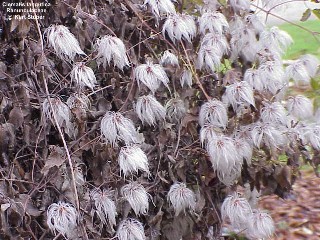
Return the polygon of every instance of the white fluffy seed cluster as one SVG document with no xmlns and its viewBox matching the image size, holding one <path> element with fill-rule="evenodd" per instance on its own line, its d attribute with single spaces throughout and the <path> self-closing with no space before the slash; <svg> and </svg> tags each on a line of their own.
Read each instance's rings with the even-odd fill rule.
<svg viewBox="0 0 320 240">
<path fill-rule="evenodd" d="M 221 209 L 222 221 L 230 223 L 231 231 L 238 233 L 243 233 L 250 239 L 266 239 L 270 238 L 273 234 L 275 230 L 274 222 L 269 214 L 258 209 L 252 209 L 247 199 L 241 197 L 236 193 L 225 198 L 224 202 L 222 204 Z"/>
<path fill-rule="evenodd" d="M 224 85 L 222 99 L 213 98 L 202 104 L 199 112 L 200 142 L 207 152 L 212 166 L 220 181 L 228 186 L 232 186 L 240 177 L 243 163 L 251 164 L 254 149 L 268 148 L 274 152 L 280 147 L 287 146 L 293 137 L 320 151 L 320 130 L 319 111 L 314 113 L 312 101 L 304 96 L 297 96 L 284 100 L 284 94 L 292 79 L 296 85 L 307 84 L 316 76 L 320 62 L 315 56 L 305 55 L 294 61 L 282 62 L 282 55 L 292 42 L 292 38 L 285 32 L 276 27 L 267 28 L 257 15 L 250 12 L 250 0 L 229 0 L 228 3 L 235 15 L 229 22 L 212 1 L 206 1 L 208 8 L 203 8 L 198 19 L 191 15 L 183 13 L 176 13 L 173 0 L 145 0 L 143 5 L 153 13 L 158 23 L 162 20 L 162 36 L 175 44 L 185 43 L 190 44 L 199 34 L 200 42 L 194 61 L 197 69 L 214 75 L 221 70 L 223 60 L 227 58 L 232 62 L 240 57 L 253 64 L 237 79 L 233 79 Z M 133 70 L 133 80 L 137 82 L 140 91 L 147 92 L 137 98 L 135 105 L 135 113 L 142 123 L 155 127 L 167 120 L 180 123 L 187 112 L 184 101 L 177 96 L 169 100 L 164 108 L 157 93 L 162 90 L 162 85 L 170 91 L 166 67 L 179 68 L 179 59 L 171 50 L 163 51 L 159 64 L 147 59 L 145 63 L 136 65 Z M 119 148 L 118 162 L 121 173 L 125 178 L 140 174 L 150 175 L 150 168 L 147 154 L 143 150 L 142 137 L 131 119 L 119 112 L 107 111 L 101 121 L 101 131 L 102 139 L 113 148 Z M 234 231 L 243 231 L 250 238 L 269 238 L 274 233 L 274 224 L 269 214 L 256 210 L 252 210 L 247 200 L 235 194 L 226 198 L 222 205 L 221 210 L 223 220 L 229 221 Z M 90 100 L 81 94 L 70 96 L 66 105 L 58 98 L 52 98 L 44 100 L 42 107 L 44 117 L 48 118 L 54 125 L 58 124 L 69 136 L 75 137 L 77 133 L 73 121 L 72 108 L 82 108 L 84 115 L 90 104 Z M 125 44 L 121 39 L 115 36 L 106 35 L 98 39 L 94 45 L 96 62 L 105 68 L 112 67 L 122 70 L 130 64 Z M 73 62 L 77 56 L 85 55 L 74 35 L 63 25 L 52 25 L 46 31 L 48 45 L 53 48 L 57 56 L 64 60 Z M 76 209 L 71 204 L 60 202 L 51 204 L 47 212 L 47 223 L 50 229 L 67 237 L 76 229 L 78 216 Z M 97 216 L 102 224 L 114 227 L 117 223 L 117 206 L 110 189 L 94 189 L 89 193 L 93 203 L 93 216 Z M 121 196 L 130 206 L 136 216 L 148 215 L 150 196 L 144 186 L 136 181 L 131 181 L 120 188 Z M 167 200 L 172 206 L 176 216 L 196 209 L 196 196 L 192 189 L 184 183 L 176 182 L 168 189 Z M 248 125 L 236 128 L 233 133 L 229 131 L 229 116 L 233 113 L 240 117 L 250 112 L 250 108 L 256 108 L 255 93 L 273 95 L 272 100 L 263 102 L 258 120 Z M 75 63 L 70 76 L 72 82 L 81 90 L 88 88 L 93 90 L 97 83 L 94 72 L 84 61 Z M 119 223 L 116 237 L 121 240 L 146 240 L 143 224 L 134 218 L 126 218 Z M 183 66 L 180 78 L 181 87 L 192 87 L 194 73 L 189 67 Z M 77 167 L 77 184 L 83 184 L 84 180 L 82 172 Z M 265 7 L 271 8 L 281 1 L 263 1 Z"/>
<path fill-rule="evenodd" d="M 68 203 L 62 202 L 57 202 L 59 203 L 54 203 L 49 206 L 47 212 L 47 224 L 50 229 L 55 233 L 59 233 L 66 237 L 68 237 L 73 236 L 73 232 L 76 230 L 78 218 L 78 214 L 76 208 L 75 210 L 74 206 Z"/>
<path fill-rule="evenodd" d="M 53 48 L 57 56 L 62 59 L 68 61 L 73 61 L 76 55 L 82 55 L 86 54 L 81 50 L 78 40 L 75 37 L 69 30 L 68 28 L 62 25 L 52 25 L 46 29 L 45 33 L 47 36 L 47 41 L 49 45 Z"/>
</svg>

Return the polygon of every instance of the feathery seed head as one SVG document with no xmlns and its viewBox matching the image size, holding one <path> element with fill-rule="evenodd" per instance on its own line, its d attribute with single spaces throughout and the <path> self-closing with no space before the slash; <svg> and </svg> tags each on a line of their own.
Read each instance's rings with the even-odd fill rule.
<svg viewBox="0 0 320 240">
<path fill-rule="evenodd" d="M 175 121 L 179 122 L 185 115 L 187 111 L 186 107 L 185 107 L 184 103 L 181 99 L 177 98 L 172 98 L 174 99 L 171 99 L 167 102 L 165 107 L 167 116 L 168 117 L 170 121 Z"/>
<path fill-rule="evenodd" d="M 52 25 L 46 29 L 45 34 L 47 34 L 47 40 L 50 46 L 53 47 L 58 57 L 64 60 L 73 61 L 76 55 L 77 54 L 81 55 L 81 54 L 85 55 L 85 54 L 81 49 L 78 41 L 75 37 L 68 29 L 68 28 L 62 25 Z"/>
<path fill-rule="evenodd" d="M 193 211 L 195 210 L 196 202 L 196 200 L 194 192 L 188 188 L 186 186 L 184 183 L 181 183 L 177 182 L 179 183 L 174 183 L 170 188 L 170 189 L 168 193 L 168 199 L 172 205 L 175 211 L 175 216 L 177 216 L 183 211 L 184 213 L 187 208 L 188 208 Z"/>
<path fill-rule="evenodd" d="M 258 46 L 257 45 L 257 41 L 255 31 L 249 28 L 245 25 L 243 27 L 237 28 L 231 32 L 231 37 L 230 44 L 232 52 L 232 59 L 236 59 L 240 53 L 241 54 L 247 58 L 244 54 L 243 55 L 245 49 L 250 56 L 251 54 L 250 59 L 255 57 L 257 50 Z"/>
<path fill-rule="evenodd" d="M 145 122 L 150 125 L 155 125 L 157 121 L 163 121 L 165 118 L 166 113 L 166 109 L 157 101 L 155 97 L 151 95 L 146 95 L 148 96 L 142 96 L 138 98 L 136 105 L 136 112 L 139 118 L 142 122 L 143 123 Z"/>
<path fill-rule="evenodd" d="M 143 186 L 137 182 L 131 182 L 131 183 L 124 185 L 121 189 L 121 194 L 129 203 L 136 215 L 138 216 L 141 214 L 146 215 L 149 209 L 148 194 Z"/>
<path fill-rule="evenodd" d="M 202 46 L 201 46 L 198 53 L 197 64 L 197 68 L 201 69 L 204 68 L 211 70 L 213 72 L 215 72 L 217 68 L 219 68 L 221 64 L 221 57 L 222 59 L 221 53 L 221 49 L 217 48 L 213 48 L 212 46 L 208 45 L 204 45 Z"/>
<path fill-rule="evenodd" d="M 274 223 L 270 215 L 266 213 L 259 210 L 254 210 L 253 213 L 249 218 L 248 229 L 247 227 L 246 234 L 247 236 L 252 239 L 267 239 L 271 238 L 274 233 L 275 229 Z"/>
<path fill-rule="evenodd" d="M 55 233 L 56 231 L 64 236 L 72 235 L 72 234 L 75 229 L 77 225 L 78 214 L 76 210 L 71 204 L 63 202 L 57 202 L 59 203 L 54 203 L 49 206 L 47 210 L 47 223 L 49 228 Z"/>
<path fill-rule="evenodd" d="M 290 64 L 286 67 L 285 73 L 285 77 L 286 75 L 287 79 L 293 79 L 297 85 L 298 84 L 300 83 L 309 84 L 310 82 L 311 76 L 310 76 L 305 64 L 304 63 L 304 62 L 300 60 L 297 60 Z"/>
<path fill-rule="evenodd" d="M 208 153 L 214 170 L 218 173 L 218 177 L 222 179 L 226 175 L 230 175 L 233 169 L 237 169 L 242 166 L 243 160 L 241 156 L 237 152 L 234 142 L 232 138 L 221 135 L 216 135 L 216 137 L 211 139 L 207 144 L 206 147 Z"/>
<path fill-rule="evenodd" d="M 133 123 L 130 119 L 126 118 L 120 113 L 116 113 L 114 112 L 108 111 L 102 119 L 101 124 L 101 133 L 107 143 L 111 143 L 112 147 L 117 145 L 117 141 L 124 141 L 126 145 L 133 143 L 138 143 L 139 141 L 138 137 L 138 133 L 135 128 Z"/>
<path fill-rule="evenodd" d="M 206 124 L 201 128 L 200 133 L 200 140 L 202 145 L 204 145 L 204 143 L 207 143 L 211 141 L 218 136 L 216 135 L 220 133 L 219 129 L 216 126 L 212 125 Z"/>
<path fill-rule="evenodd" d="M 259 91 L 262 91 L 264 88 L 264 84 L 261 77 L 260 76 L 259 71 L 258 71 L 254 69 L 250 68 L 248 69 L 247 69 L 244 75 L 244 81 L 248 82 L 248 84 L 252 86 L 254 90 L 255 89 Z"/>
<path fill-rule="evenodd" d="M 51 107 L 48 99 L 45 99 L 43 103 L 42 104 L 43 115 L 52 122 L 52 124 L 56 126 L 56 121 L 55 123 L 54 114 L 56 119 L 59 126 L 64 129 L 66 134 L 70 137 L 74 138 L 77 134 L 77 130 L 73 122 L 72 121 L 72 114 L 67 104 L 63 103 L 60 99 L 61 98 L 50 98 L 50 99 L 52 105 L 52 109 Z"/>
<path fill-rule="evenodd" d="M 255 106 L 255 102 L 252 88 L 247 81 L 240 81 L 240 82 L 236 82 L 226 87 L 226 90 L 223 96 L 223 98 L 224 102 L 228 105 L 232 105 L 233 108 L 236 113 L 239 107 L 247 106 L 251 106 L 249 105 Z"/>
<path fill-rule="evenodd" d="M 150 7 L 152 11 L 152 12 L 157 18 L 164 14 L 168 15 L 169 14 L 176 14 L 175 6 L 174 5 L 171 0 L 145 0 L 144 5 L 148 4 Z"/>
<path fill-rule="evenodd" d="M 201 42 L 201 47 L 207 46 L 208 47 L 212 48 L 215 53 L 222 57 L 222 55 L 228 52 L 228 47 L 229 49 L 228 43 L 226 37 L 222 34 L 216 32 L 214 33 L 206 33 Z"/>
<path fill-rule="evenodd" d="M 214 99 L 212 99 L 202 105 L 199 114 L 199 122 L 200 126 L 204 126 L 205 124 L 209 124 L 218 127 L 226 128 L 226 127 L 228 123 L 228 119 L 227 110 L 225 106 L 221 101 Z"/>
<path fill-rule="evenodd" d="M 74 81 L 78 87 L 82 88 L 86 86 L 93 90 L 94 87 L 97 83 L 97 81 L 93 71 L 90 67 L 84 66 L 86 65 L 82 62 L 78 62 L 80 63 L 76 63 L 75 66 L 71 72 L 70 77 L 71 75 L 71 81 Z"/>
<path fill-rule="evenodd" d="M 181 87 L 184 87 L 185 83 L 190 89 L 192 85 L 192 72 L 189 70 L 185 69 L 182 73 L 181 78 L 180 76 L 180 81 Z"/>
<path fill-rule="evenodd" d="M 277 26 L 273 26 L 268 30 L 263 31 L 260 36 L 260 39 L 262 46 L 269 47 L 270 47 L 279 52 L 279 53 L 283 53 L 287 48 L 289 45 L 293 43 L 293 39 L 291 37 L 287 32 L 280 30 Z"/>
<path fill-rule="evenodd" d="M 236 137 L 234 140 L 234 144 L 237 151 L 240 156 L 245 159 L 248 165 L 252 164 L 251 163 L 252 156 L 253 152 L 253 146 L 246 141 L 245 139 L 240 137 Z"/>
<path fill-rule="evenodd" d="M 133 172 L 138 173 L 138 170 L 141 170 L 149 174 L 148 160 L 146 154 L 137 146 L 133 145 L 131 146 L 126 146 L 121 148 L 118 159 L 119 164 L 121 172 L 122 172 L 125 178 L 128 173 L 132 175 Z"/>
<path fill-rule="evenodd" d="M 248 0 L 229 0 L 229 3 L 231 7 L 232 7 L 235 12 L 242 11 L 249 11 L 250 9 L 250 1 Z"/>
<path fill-rule="evenodd" d="M 108 225 L 112 227 L 117 224 L 116 223 L 116 217 L 117 215 L 115 202 L 111 199 L 112 195 L 113 195 L 111 191 L 104 189 L 102 191 L 99 189 L 93 189 L 90 193 L 90 195 L 93 201 L 94 201 L 95 211 L 100 220 L 104 225 Z"/>
<path fill-rule="evenodd" d="M 120 224 L 117 231 L 116 236 L 119 240 L 145 240 L 147 239 L 144 232 L 144 228 L 142 224 L 142 223 L 135 219 L 129 218 L 124 220 L 120 223 Z"/>
<path fill-rule="evenodd" d="M 95 45 L 95 48 L 97 52 L 97 63 L 100 65 L 102 62 L 103 67 L 106 68 L 106 66 L 111 64 L 112 60 L 115 67 L 116 66 L 121 70 L 126 66 L 130 65 L 129 60 L 126 53 L 126 49 L 124 44 L 121 39 L 118 38 L 113 36 L 107 35 L 99 39 L 98 39 Z"/>
<path fill-rule="evenodd" d="M 257 33 L 261 33 L 264 29 L 265 31 L 265 25 L 264 23 L 257 14 L 248 14 L 245 18 L 246 20 L 253 28 Z"/>
<path fill-rule="evenodd" d="M 250 205 L 248 201 L 244 198 L 242 198 L 237 194 L 239 193 L 235 193 L 232 195 L 228 195 L 230 196 L 226 197 L 221 207 L 221 213 L 223 222 L 224 221 L 229 220 L 232 226 L 235 230 L 240 231 L 246 228 L 248 219 L 252 214 L 252 210 Z"/>
<path fill-rule="evenodd" d="M 303 134 L 303 138 L 307 141 L 307 143 L 311 144 L 311 146 L 317 150 L 320 150 L 320 125 L 316 124 L 313 124 L 306 127 L 303 129 L 305 131 L 301 134 Z"/>
<path fill-rule="evenodd" d="M 160 63 L 162 65 L 166 65 L 179 66 L 179 62 L 177 56 L 172 53 L 171 52 L 170 50 L 166 50 L 163 54 L 161 58 Z"/>
<path fill-rule="evenodd" d="M 261 110 L 261 118 L 264 123 L 278 123 L 284 125 L 287 123 L 287 113 L 285 109 L 281 103 L 277 102 L 272 102 L 274 103 L 265 103 L 265 105 Z"/>
<path fill-rule="evenodd" d="M 200 31 L 202 34 L 206 34 L 207 31 L 212 33 L 215 32 L 222 34 L 229 28 L 229 25 L 225 17 L 222 13 L 211 11 L 207 11 L 203 13 L 199 19 L 199 25 Z"/>
<path fill-rule="evenodd" d="M 287 100 L 287 104 L 286 104 L 289 115 L 290 114 L 298 119 L 306 120 L 311 118 L 313 115 L 313 106 L 312 101 L 308 98 L 302 95 L 297 95 L 299 96 L 291 97 Z"/>
<path fill-rule="evenodd" d="M 160 87 L 160 85 L 161 81 L 169 90 L 168 81 L 169 83 L 169 78 L 168 78 L 166 73 L 161 65 L 157 64 L 153 64 L 151 61 L 147 61 L 146 64 L 142 64 L 138 66 L 134 69 L 134 77 L 137 82 L 139 87 L 140 82 L 141 82 L 150 89 L 150 91 L 154 94 L 156 90 Z"/>
<path fill-rule="evenodd" d="M 316 76 L 320 63 L 319 59 L 315 56 L 313 55 L 307 54 L 300 57 L 300 59 L 304 65 L 308 72 L 308 73 L 312 78 Z"/>
<path fill-rule="evenodd" d="M 176 40 L 180 41 L 183 39 L 189 41 L 187 42 L 191 42 L 192 38 L 195 37 L 196 33 L 196 25 L 194 21 L 193 17 L 185 14 L 172 14 L 167 17 L 167 18 L 163 26 L 162 32 L 165 37 L 166 32 L 173 43 Z"/>
<path fill-rule="evenodd" d="M 283 131 L 280 130 L 270 123 L 265 123 L 257 122 L 254 126 L 251 131 L 251 138 L 253 142 L 253 143 L 256 147 L 260 148 L 263 142 L 267 147 L 271 148 L 275 148 L 279 146 L 283 146 L 283 145 L 287 144 L 288 140 Z"/>
<path fill-rule="evenodd" d="M 258 70 L 258 74 L 259 74 L 265 86 L 265 88 L 274 94 L 277 94 L 280 89 L 281 89 L 288 84 L 287 83 L 282 66 L 279 62 L 275 61 L 267 61 L 265 62 L 259 66 Z"/>
</svg>

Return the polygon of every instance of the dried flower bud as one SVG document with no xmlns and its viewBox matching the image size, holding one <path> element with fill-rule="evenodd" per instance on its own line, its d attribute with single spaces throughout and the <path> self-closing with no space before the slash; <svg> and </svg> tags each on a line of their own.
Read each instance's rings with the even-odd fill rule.
<svg viewBox="0 0 320 240">
<path fill-rule="evenodd" d="M 161 81 L 169 90 L 168 81 L 169 83 L 169 78 L 168 78 L 166 73 L 161 65 L 157 64 L 153 64 L 151 61 L 147 61 L 146 64 L 142 64 L 135 68 L 134 71 L 134 77 L 137 82 L 139 87 L 140 82 L 141 82 L 150 89 L 150 90 L 154 95 L 155 91 L 159 88 Z"/>
<path fill-rule="evenodd" d="M 50 229 L 55 233 L 55 231 L 62 234 L 64 236 L 72 235 L 77 225 L 77 222 L 78 214 L 76 210 L 71 204 L 62 202 L 57 202 L 59 203 L 54 203 L 49 206 L 47 212 L 47 223 Z"/>
<path fill-rule="evenodd" d="M 124 220 L 120 223 L 120 224 L 117 231 L 116 236 L 119 240 L 146 240 L 146 235 L 145 237 L 144 229 L 142 223 L 135 219 L 129 218 Z"/>
<path fill-rule="evenodd" d="M 170 39 L 174 42 L 175 42 L 175 40 L 181 41 L 183 39 L 188 40 L 186 41 L 191 42 L 192 38 L 195 37 L 196 33 L 196 26 L 193 17 L 185 14 L 172 14 L 167 17 L 167 18 L 163 26 L 162 32 L 165 37 L 166 32 L 167 33 Z"/>
<path fill-rule="evenodd" d="M 249 222 L 248 223 L 248 228 L 246 231 L 246 235 L 251 239 L 267 239 L 271 238 L 274 233 L 275 229 L 274 223 L 270 215 L 266 213 L 262 212 L 258 210 L 254 210 L 252 215 L 247 218 Z"/>
<path fill-rule="evenodd" d="M 187 109 L 186 109 L 183 101 L 179 98 L 174 98 L 172 99 L 171 99 L 167 102 L 165 107 L 167 116 L 168 117 L 170 121 L 175 121 L 179 122 L 185 115 L 187 111 Z"/>
<path fill-rule="evenodd" d="M 175 215 L 178 216 L 180 212 L 184 211 L 188 208 L 193 211 L 195 210 L 196 202 L 196 200 L 194 192 L 188 188 L 186 186 L 184 183 L 176 183 L 171 186 L 169 191 L 168 194 L 168 199 L 172 205 L 175 211 Z"/>
<path fill-rule="evenodd" d="M 118 160 L 120 168 L 120 169 L 126 178 L 127 173 L 131 174 L 134 172 L 138 173 L 138 169 L 148 173 L 149 175 L 148 159 L 145 153 L 138 147 L 133 145 L 134 146 L 128 146 L 122 147 L 120 151 Z"/>
<path fill-rule="evenodd" d="M 147 214 L 149 207 L 148 198 L 148 194 L 143 186 L 137 182 L 132 182 L 123 186 L 121 189 L 121 195 L 127 200 L 134 211 L 136 215 L 144 214 L 143 215 Z"/>
<path fill-rule="evenodd" d="M 62 59 L 71 61 L 75 59 L 76 54 L 85 54 L 81 49 L 78 41 L 74 36 L 68 29 L 68 28 L 62 25 L 51 25 L 50 27 L 46 29 L 45 33 L 47 34 L 47 38 L 49 45 L 53 47 L 58 57 Z"/>
<path fill-rule="evenodd" d="M 223 222 L 224 221 L 229 220 L 234 230 L 241 231 L 247 228 L 247 225 L 248 219 L 252 214 L 252 210 L 250 205 L 248 201 L 244 198 L 238 197 L 240 196 L 236 193 L 232 194 L 234 195 L 228 195 L 230 196 L 226 197 L 221 207 L 221 213 Z"/>
<path fill-rule="evenodd" d="M 113 195 L 111 191 L 103 189 L 102 191 L 99 189 L 93 189 L 90 193 L 90 195 L 93 201 L 94 201 L 95 211 L 100 220 L 104 225 L 108 225 L 108 223 L 110 227 L 112 227 L 117 224 L 116 223 L 116 217 L 117 215 L 115 202 L 111 199 L 112 195 Z"/>
<path fill-rule="evenodd" d="M 83 170 L 81 166 L 83 163 L 81 164 L 77 163 L 74 167 L 74 169 L 75 181 L 77 185 L 82 186 L 84 185 L 86 181 L 85 182 L 85 177 L 83 173 Z"/>
<path fill-rule="evenodd" d="M 161 58 L 160 63 L 162 65 L 166 65 L 179 66 L 179 62 L 177 56 L 172 53 L 168 50 L 166 50 L 163 54 Z"/>
<path fill-rule="evenodd" d="M 166 109 L 158 102 L 154 96 L 150 95 L 146 96 L 143 96 L 138 98 L 136 105 L 136 112 L 139 118 L 142 122 L 142 123 L 146 122 L 147 124 L 152 125 L 154 126 L 157 121 L 163 121 L 165 118 L 166 113 Z"/>
<path fill-rule="evenodd" d="M 212 99 L 207 102 L 201 106 L 200 112 L 199 115 L 199 122 L 200 126 L 204 126 L 204 124 L 209 124 L 213 125 L 217 127 L 226 128 L 228 121 L 227 111 L 225 106 L 221 101 L 214 99 Z"/>
<path fill-rule="evenodd" d="M 98 39 L 95 45 L 95 47 L 97 51 L 98 52 L 96 57 L 97 59 L 97 63 L 100 64 L 102 63 L 105 69 L 108 63 L 109 66 L 112 60 L 115 66 L 122 70 L 124 67 L 130 65 L 128 58 L 126 54 L 126 49 L 124 44 L 121 39 L 118 38 L 113 36 L 107 35 L 99 39 Z"/>
<path fill-rule="evenodd" d="M 124 141 L 126 145 L 133 143 L 138 143 L 139 141 L 138 137 L 138 133 L 135 128 L 133 122 L 129 119 L 124 117 L 121 113 L 117 113 L 109 111 L 108 111 L 102 119 L 101 124 L 101 133 L 107 143 L 112 143 L 110 144 L 114 146 L 117 145 L 117 141 Z"/>
<path fill-rule="evenodd" d="M 86 86 L 93 90 L 94 87 L 97 83 L 97 81 L 93 71 L 90 67 L 84 66 L 86 65 L 82 62 L 78 62 L 80 63 L 76 63 L 75 66 L 71 72 L 70 76 L 72 81 L 76 82 L 76 85 L 80 87 L 81 88 Z"/>
</svg>

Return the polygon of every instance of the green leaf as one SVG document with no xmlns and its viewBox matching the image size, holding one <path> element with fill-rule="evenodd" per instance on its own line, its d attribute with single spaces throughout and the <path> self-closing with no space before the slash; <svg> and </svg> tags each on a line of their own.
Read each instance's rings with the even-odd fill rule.
<svg viewBox="0 0 320 240">
<path fill-rule="evenodd" d="M 218 1 L 222 6 L 226 6 L 227 4 L 227 0 L 218 0 Z"/>
<path fill-rule="evenodd" d="M 308 20 L 311 15 L 311 9 L 310 8 L 306 10 L 303 14 L 300 20 L 300 21 L 304 22 L 304 21 Z"/>
<path fill-rule="evenodd" d="M 312 78 L 311 81 L 311 86 L 313 90 L 319 90 L 320 88 L 320 83 L 319 79 Z"/>
<path fill-rule="evenodd" d="M 320 9 L 313 9 L 312 12 L 319 20 L 320 18 Z"/>
<path fill-rule="evenodd" d="M 318 96 L 314 98 L 314 102 L 313 102 L 315 110 L 316 108 L 317 110 L 320 106 L 320 96 Z"/>
</svg>

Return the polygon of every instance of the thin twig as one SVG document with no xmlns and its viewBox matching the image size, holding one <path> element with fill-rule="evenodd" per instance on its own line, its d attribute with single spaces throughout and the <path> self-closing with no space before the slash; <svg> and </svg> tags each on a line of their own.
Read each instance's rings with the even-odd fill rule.
<svg viewBox="0 0 320 240">
<path fill-rule="evenodd" d="M 190 59 L 186 49 L 182 41 L 181 43 L 182 47 L 186 56 L 188 63 L 188 67 L 189 69 L 192 73 L 195 78 L 197 84 L 205 96 L 207 100 L 210 100 L 211 98 L 207 93 L 204 88 L 196 72 L 192 66 L 193 66 Z"/>
<path fill-rule="evenodd" d="M 316 40 L 316 41 L 320 42 L 320 39 L 319 39 L 315 36 L 320 34 L 319 32 L 314 32 L 300 25 L 286 19 L 276 14 L 270 12 L 269 15 L 273 16 L 279 19 L 292 25 L 304 30 L 305 31 L 306 31 L 312 35 Z M 258 9 L 259 9 L 264 12 L 267 13 L 268 13 L 268 11 L 252 3 L 250 4 L 252 5 Z"/>
<path fill-rule="evenodd" d="M 76 184 L 74 171 L 73 169 L 73 165 L 69 150 L 63 134 L 62 130 L 59 125 L 57 119 L 51 100 L 49 96 L 50 95 L 46 78 L 44 72 L 44 66 L 42 66 L 42 72 L 45 89 L 49 104 L 51 109 L 52 109 L 53 117 L 54 121 L 62 140 L 66 153 L 69 165 L 72 178 L 73 187 L 74 191 L 75 199 L 78 211 L 80 209 L 80 205 L 77 190 Z M 37 28 L 39 35 L 41 46 L 42 53 L 42 57 L 44 57 L 45 61 L 48 62 L 46 57 L 44 53 L 44 48 L 43 37 L 41 32 L 39 23 L 34 10 L 35 19 Z M 33 0 L 31 0 L 31 2 L 34 9 L 34 7 Z"/>
</svg>

